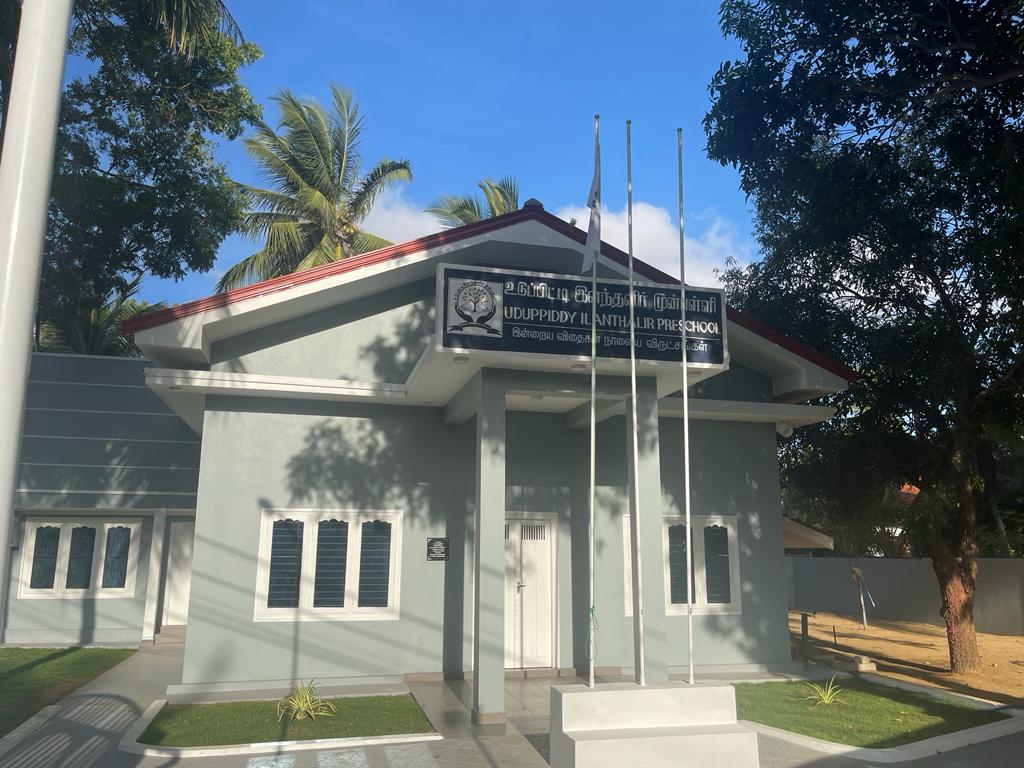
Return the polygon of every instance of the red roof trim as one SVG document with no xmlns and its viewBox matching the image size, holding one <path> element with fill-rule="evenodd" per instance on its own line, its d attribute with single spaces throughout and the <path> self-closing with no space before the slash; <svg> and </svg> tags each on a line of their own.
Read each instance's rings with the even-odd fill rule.
<svg viewBox="0 0 1024 768">
<path fill-rule="evenodd" d="M 535 220 L 581 244 L 586 242 L 586 232 L 538 207 L 526 207 L 510 213 L 437 233 L 304 271 L 271 279 L 133 318 L 122 325 L 125 334 L 132 334 L 189 316 L 252 298 L 266 295 L 314 282 L 327 277 L 343 274 L 421 251 L 488 233 L 524 221 Z M 854 381 L 858 376 L 852 369 L 740 311 L 727 306 L 728 319 L 848 381 Z M 634 268 L 637 273 L 655 282 L 664 283 L 678 283 L 678 279 L 634 257 Z M 602 241 L 601 254 L 624 266 L 628 265 L 628 254 Z"/>
<path fill-rule="evenodd" d="M 512 213 L 441 232 L 300 272 L 278 277 L 133 318 L 122 325 L 124 332 L 129 334 L 168 323 L 191 315 L 226 306 L 244 300 L 277 292 L 394 259 L 423 250 L 458 241 L 536 217 L 538 209 L 521 209 Z"/>
</svg>

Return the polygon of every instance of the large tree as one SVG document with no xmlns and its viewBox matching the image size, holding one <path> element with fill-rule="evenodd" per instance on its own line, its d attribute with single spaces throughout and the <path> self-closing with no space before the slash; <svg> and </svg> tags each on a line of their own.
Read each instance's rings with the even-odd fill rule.
<svg viewBox="0 0 1024 768">
<path fill-rule="evenodd" d="M 315 100 L 303 99 L 284 89 L 273 98 L 280 112 L 279 130 L 261 121 L 254 135 L 245 140 L 246 149 L 268 182 L 270 187 L 242 186 L 251 206 L 244 219 L 242 231 L 264 242 L 258 251 L 228 269 L 217 285 L 220 292 L 257 281 L 314 267 L 387 246 L 390 241 L 361 229 L 361 224 L 381 192 L 389 186 L 412 179 L 408 160 L 382 159 L 363 174 L 360 144 L 364 121 L 350 92 L 332 85 L 332 108 L 329 112 Z"/>
<path fill-rule="evenodd" d="M 207 42 L 214 36 L 221 34 L 238 43 L 245 42 L 240 27 L 222 0 L 137 0 L 137 6 L 148 13 L 132 15 L 130 21 L 146 23 L 148 27 L 163 34 L 169 48 L 189 58 L 194 54 L 200 41 Z M 22 0 L 3 0 L 0 4 L 0 139 L 2 139 L 9 99 L 14 60 L 19 32 Z M 79 0 L 76 4 L 81 8 L 89 5 L 89 0 Z M 93 11 L 102 9 L 94 4 Z"/>
<path fill-rule="evenodd" d="M 79 311 L 83 320 L 144 273 L 179 279 L 189 270 L 209 270 L 222 240 L 240 225 L 244 196 L 212 155 L 217 138 L 234 138 L 261 113 L 238 78 L 239 69 L 260 56 L 257 47 L 243 42 L 236 24 L 220 0 L 76 0 L 71 31 L 69 77 L 63 96 L 40 296 L 39 329 Z M 10 55 L 16 43 L 18 2 L 9 2 L 0 16 L 0 94 L 6 107 Z"/>
<path fill-rule="evenodd" d="M 851 432 L 879 455 L 884 472 L 916 483 L 927 501 L 915 523 L 935 567 L 953 672 L 967 672 L 979 664 L 973 616 L 977 569 L 979 501 L 985 493 L 980 461 L 988 437 L 1017 418 L 1024 384 L 1024 42 L 1019 1 L 910 0 L 901 4 L 859 0 L 725 0 L 721 12 L 722 31 L 739 39 L 744 57 L 722 64 L 711 85 L 713 105 L 705 121 L 710 157 L 739 168 L 742 188 L 752 199 L 763 260 L 729 276 L 733 300 L 856 366 L 862 377 L 838 399 L 842 420 L 819 431 L 834 441 Z M 815 462 L 814 446 L 806 442 L 794 459 Z"/>
</svg>

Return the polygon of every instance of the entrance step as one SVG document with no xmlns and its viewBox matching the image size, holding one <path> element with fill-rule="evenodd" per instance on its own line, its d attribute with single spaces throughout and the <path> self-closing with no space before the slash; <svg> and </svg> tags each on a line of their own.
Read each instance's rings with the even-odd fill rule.
<svg viewBox="0 0 1024 768">
<path fill-rule="evenodd" d="M 609 728 L 645 728 L 732 724 L 737 722 L 735 692 L 732 686 L 719 684 L 697 684 L 692 686 L 678 683 L 640 687 L 634 683 L 599 684 L 592 689 L 584 685 L 558 686 L 560 705 L 556 708 L 554 688 L 552 691 L 552 717 L 558 711 L 561 717 L 559 725 L 564 731 L 588 731 Z"/>
<path fill-rule="evenodd" d="M 582 685 L 553 686 L 551 690 L 551 727 L 550 752 L 552 768 L 621 768 L 625 766 L 641 766 L 647 768 L 758 768 L 757 734 L 737 723 L 734 687 L 715 683 L 692 685 L 674 683 L 641 687 L 633 683 L 616 683 L 589 687 Z"/>
<path fill-rule="evenodd" d="M 623 729 L 571 732 L 566 734 L 571 752 L 567 765 L 591 768 L 620 768 L 624 766 L 674 766 L 678 768 L 732 768 L 736 766 L 758 766 L 757 734 L 739 725 L 718 725 Z M 554 745 L 552 745 L 552 766 L 563 765 L 554 761 Z"/>
<path fill-rule="evenodd" d="M 155 636 L 153 641 L 155 645 L 174 644 L 184 644 L 187 632 L 187 626 L 183 625 L 162 627 Z"/>
</svg>

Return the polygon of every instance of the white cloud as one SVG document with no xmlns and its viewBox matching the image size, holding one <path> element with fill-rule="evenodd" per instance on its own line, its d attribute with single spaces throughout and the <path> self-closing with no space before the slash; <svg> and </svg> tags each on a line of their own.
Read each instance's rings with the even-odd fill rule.
<svg viewBox="0 0 1024 768">
<path fill-rule="evenodd" d="M 686 252 L 687 284 L 701 286 L 720 286 L 720 282 L 713 271 L 723 267 L 727 259 L 731 257 L 744 264 L 751 262 L 751 243 L 739 236 L 732 222 L 715 214 L 705 213 L 691 218 L 687 223 L 689 233 L 695 229 L 694 223 L 709 222 L 697 236 L 686 235 Z M 678 226 L 674 216 L 665 209 L 645 202 L 637 202 L 633 206 L 634 253 L 636 257 L 676 277 L 679 273 Z M 617 212 L 604 208 L 602 212 L 602 240 L 623 250 L 627 249 L 627 219 L 625 210 Z M 556 215 L 566 220 L 576 217 L 578 226 L 584 229 L 588 226 L 590 212 L 587 207 L 567 206 L 557 210 Z"/>
<path fill-rule="evenodd" d="M 422 206 L 405 199 L 403 189 L 392 189 L 384 192 L 378 199 L 370 213 L 362 222 L 361 227 L 367 231 L 385 238 L 395 243 L 401 243 L 440 231 L 441 227 L 436 217 L 423 211 Z"/>
</svg>

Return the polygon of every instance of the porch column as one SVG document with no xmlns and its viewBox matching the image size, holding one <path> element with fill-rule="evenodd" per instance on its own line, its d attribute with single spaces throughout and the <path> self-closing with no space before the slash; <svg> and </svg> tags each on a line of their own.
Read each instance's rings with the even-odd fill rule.
<svg viewBox="0 0 1024 768">
<path fill-rule="evenodd" d="M 486 369 L 478 373 L 479 399 L 476 420 L 476 488 L 474 557 L 474 668 L 472 720 L 479 725 L 505 723 L 504 676 L 504 533 L 506 492 L 505 487 L 505 385 Z"/>
<path fill-rule="evenodd" d="M 142 631 L 142 641 L 153 641 L 155 636 L 160 590 L 164 576 L 163 569 L 167 515 L 166 511 L 160 509 L 154 513 L 152 525 L 148 567 L 147 588 Z"/>
<path fill-rule="evenodd" d="M 631 520 L 633 617 L 639 617 L 643 624 L 645 652 L 644 659 L 647 684 L 658 684 L 668 682 L 667 641 L 664 586 L 665 563 L 662 539 L 662 506 L 660 472 L 660 452 L 656 385 L 653 379 L 640 379 L 637 383 L 637 404 L 639 476 L 634 478 L 631 401 L 626 398 L 627 454 L 629 473 L 629 492 Z M 634 670 L 640 670 L 639 622 L 634 621 Z M 641 548 L 643 596 L 643 614 L 639 608 L 637 546 Z M 640 515 L 636 511 L 633 487 L 639 481 Z"/>
</svg>

